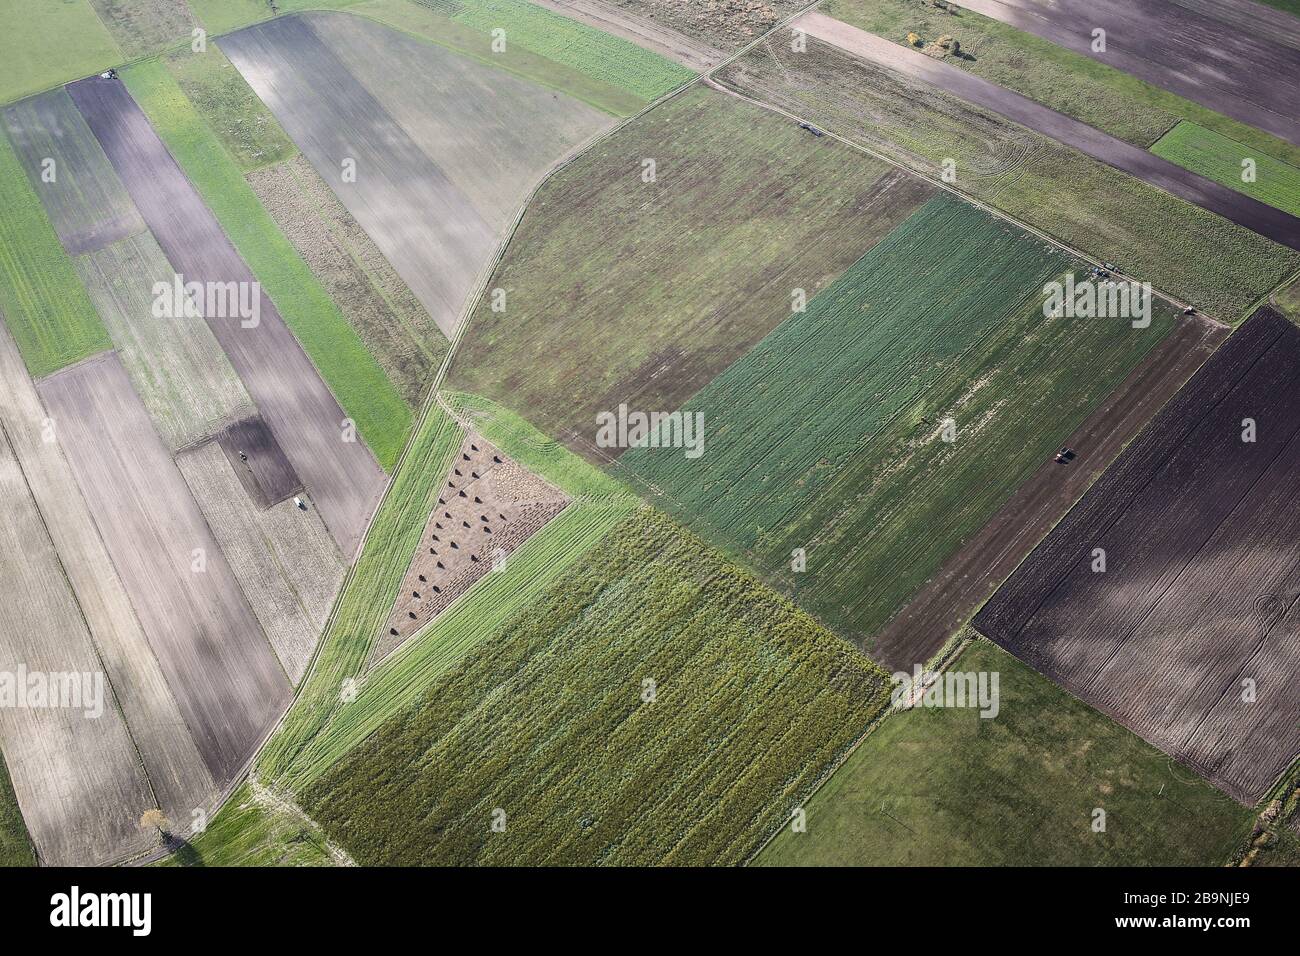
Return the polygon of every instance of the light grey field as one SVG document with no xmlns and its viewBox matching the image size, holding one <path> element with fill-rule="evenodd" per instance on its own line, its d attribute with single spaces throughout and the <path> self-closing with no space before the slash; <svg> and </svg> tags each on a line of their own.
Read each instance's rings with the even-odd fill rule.
<svg viewBox="0 0 1300 956">
<path fill-rule="evenodd" d="M 494 231 L 466 195 L 440 170 L 321 40 L 305 17 L 295 16 L 273 19 L 222 38 L 221 48 L 355 218 L 369 234 L 449 338 L 474 278 L 493 250 Z M 346 163 L 355 170 L 355 181 L 344 181 Z"/>
<path fill-rule="evenodd" d="M 102 692 L 94 709 L 6 704 L 0 708 L 0 740 L 17 799 L 41 862 L 58 865 L 112 858 L 144 849 L 149 836 L 138 828 L 139 815 L 155 804 L 143 771 L 139 765 L 125 723 L 112 698 L 90 636 L 22 472 L 6 438 L 0 430 L 0 589 L 5 609 L 0 616 L 0 675 L 26 686 L 26 674 L 64 673 L 99 681 Z M 93 693 L 79 702 L 88 705 L 97 698 Z"/>
<path fill-rule="evenodd" d="M 522 201 L 555 161 L 589 138 L 615 124 L 615 118 L 566 95 L 532 83 L 446 49 L 393 30 L 371 20 L 349 14 L 320 12 L 304 15 L 315 34 L 457 188 L 467 196 L 477 211 L 498 231 L 512 219 Z"/>
<path fill-rule="evenodd" d="M 47 377 L 37 387 L 58 428 L 62 446 L 177 703 L 217 786 L 230 782 L 291 698 L 289 683 L 216 540 L 114 353 L 106 353 Z"/>
<path fill-rule="evenodd" d="M 65 90 L 60 88 L 22 101 L 4 110 L 7 132 L 17 154 L 56 231 L 70 255 L 78 255 L 143 231 L 145 226 L 99 144 Z M 48 172 L 54 181 L 46 182 L 46 159 L 54 161 Z"/>
<path fill-rule="evenodd" d="M 255 413 L 253 403 L 223 350 L 202 318 L 157 318 L 152 313 L 154 282 L 173 283 L 175 272 L 148 230 L 78 257 L 73 261 L 134 385 L 169 448 L 176 450 L 211 436 L 232 421 Z"/>
<path fill-rule="evenodd" d="M 177 463 L 292 683 L 301 679 L 347 569 L 345 563 L 309 498 L 304 499 L 307 509 L 301 511 L 290 498 L 262 511 L 248 496 L 225 453 L 215 441 L 178 455 Z"/>
<path fill-rule="evenodd" d="M 59 421 L 47 415 L 6 326 L 0 325 L 0 421 L 24 472 L 48 534 L 61 559 L 62 570 L 73 589 L 108 676 L 159 805 L 171 820 L 189 821 L 192 811 L 213 796 L 215 786 L 137 617 L 61 448 Z M 105 852 L 76 860 L 108 860 L 117 854 Z M 92 775 L 96 771 L 87 765 L 83 772 Z M 44 440 L 51 433 L 56 441 Z"/>
</svg>

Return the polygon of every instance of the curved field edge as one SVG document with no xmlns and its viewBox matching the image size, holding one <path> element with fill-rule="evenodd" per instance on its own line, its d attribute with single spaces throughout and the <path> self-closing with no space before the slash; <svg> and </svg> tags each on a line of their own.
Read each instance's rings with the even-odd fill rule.
<svg viewBox="0 0 1300 956">
<path fill-rule="evenodd" d="M 417 705 L 389 720 L 303 793 L 303 807 L 363 864 L 721 864 L 742 862 L 888 704 L 885 673 L 803 612 L 657 511 L 642 507 L 610 533 L 574 568 L 428 689 Z M 490 832 L 495 807 L 509 815 L 504 834 Z"/>
<path fill-rule="evenodd" d="M 6 134 L 0 130 L 0 309 L 33 378 L 38 378 L 112 347 L 110 338 Z"/>
<path fill-rule="evenodd" d="M 987 720 L 973 707 L 921 707 L 891 714 L 862 743 L 806 804 L 806 833 L 783 828 L 754 861 L 759 865 L 1222 865 L 1251 831 L 1253 814 L 1168 757 L 982 638 L 977 639 L 949 666 L 948 673 L 1000 675 L 998 715 Z M 1106 811 L 1106 830 L 1096 833 L 1092 826 L 1096 809 Z"/>
<path fill-rule="evenodd" d="M 390 471 L 401 451 L 411 427 L 412 413 L 383 370 L 261 204 L 235 162 L 161 61 L 149 60 L 124 69 L 120 75 L 140 107 L 268 295 L 381 465 Z"/>
<path fill-rule="evenodd" d="M 1274 156 L 1188 121 L 1181 121 L 1150 147 L 1152 153 L 1246 195 L 1293 215 L 1300 216 L 1300 169 Z M 1246 180 L 1248 160 L 1253 178 Z"/>
</svg>

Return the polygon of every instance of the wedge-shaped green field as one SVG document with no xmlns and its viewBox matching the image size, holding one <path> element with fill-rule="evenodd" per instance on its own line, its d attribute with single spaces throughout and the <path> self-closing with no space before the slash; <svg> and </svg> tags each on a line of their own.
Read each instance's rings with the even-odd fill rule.
<svg viewBox="0 0 1300 956">
<path fill-rule="evenodd" d="M 0 306 L 30 374 L 37 378 L 112 347 L 108 336 L 66 252 L 52 226 L 8 138 L 0 137 Z"/>
<path fill-rule="evenodd" d="M 1074 264 L 1057 250 L 951 196 L 935 197 L 823 292 L 683 406 L 686 413 L 703 413 L 703 453 L 689 459 L 681 448 L 632 448 L 620 460 L 649 496 L 706 536 L 742 555 L 768 580 L 841 633 L 869 647 L 869 637 L 972 535 L 1172 327 L 1172 311 L 1158 309 L 1149 329 L 1132 329 L 1126 319 L 1044 319 L 1042 288 L 1046 281 L 1062 277 Z M 806 552 L 806 571 L 792 570 L 795 549 Z"/>
<path fill-rule="evenodd" d="M 493 311 L 491 296 L 479 304 L 465 332 L 448 377 L 450 386 L 504 403 L 548 433 L 599 462 L 606 456 L 596 445 L 596 415 L 625 403 L 645 409 L 674 409 L 790 315 L 795 288 L 812 297 L 933 194 L 934 188 L 760 108 L 705 88 L 676 96 L 591 148 L 547 182 L 530 205 L 490 284 L 505 291 L 504 311 Z M 653 182 L 643 178 L 654 159 Z"/>
<path fill-rule="evenodd" d="M 700 864 L 741 862 L 783 820 L 887 704 L 887 679 L 881 671 L 803 613 L 660 514 L 646 509 L 627 519 L 569 573 L 434 684 L 418 705 L 390 720 L 302 795 L 303 808 L 359 862 L 402 864 Z"/>
<path fill-rule="evenodd" d="M 1190 122 L 1184 121 L 1179 123 L 1150 148 L 1153 153 L 1220 183 L 1291 214 L 1300 216 L 1300 169 L 1263 153 L 1258 149 L 1248 146 Z M 1253 181 L 1243 181 L 1245 160 L 1253 160 Z"/>
<path fill-rule="evenodd" d="M 806 805 L 806 832 L 782 831 L 756 860 L 762 865 L 1001 866 L 1008 865 L 1215 866 L 1224 864 L 1249 834 L 1253 814 L 1168 757 L 988 642 L 977 640 L 951 665 L 954 672 L 999 674 L 997 716 L 983 719 L 974 707 L 922 707 L 888 716 Z M 1096 809 L 1105 810 L 1105 831 L 1093 830 Z"/>
<path fill-rule="evenodd" d="M 232 158 L 161 62 L 153 59 L 122 70 L 123 79 L 174 158 L 201 195 L 240 254 L 269 295 L 340 404 L 384 468 L 391 468 L 409 433 L 412 412 L 387 376 L 305 263 L 262 206 Z"/>
</svg>

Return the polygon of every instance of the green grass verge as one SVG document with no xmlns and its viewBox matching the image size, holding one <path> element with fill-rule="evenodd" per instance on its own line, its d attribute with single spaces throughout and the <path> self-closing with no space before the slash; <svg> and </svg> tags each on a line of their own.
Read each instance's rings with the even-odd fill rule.
<svg viewBox="0 0 1300 956">
<path fill-rule="evenodd" d="M 1151 152 L 1269 205 L 1300 217 L 1300 168 L 1278 160 L 1253 148 L 1185 120 L 1177 125 L 1151 147 Z M 1254 162 L 1254 181 L 1243 181 L 1244 163 L 1248 159 Z"/>
<path fill-rule="evenodd" d="M 1266 152 L 1300 164 L 1300 148 L 1091 58 L 963 7 L 956 16 L 923 3 L 900 0 L 832 0 L 820 9 L 828 15 L 905 46 L 908 32 L 915 32 L 928 42 L 946 34 L 957 39 L 968 58 L 945 57 L 944 62 L 968 71 L 1021 94 L 1133 144 L 1147 148 L 1180 119 L 1192 121 Z"/>
<path fill-rule="evenodd" d="M 0 755 L 0 867 L 36 866 L 36 861 L 29 835 L 22 817 L 7 769 Z"/>
<path fill-rule="evenodd" d="M 210 44 L 202 54 L 186 49 L 165 56 L 166 65 L 191 103 L 221 140 L 239 167 L 246 172 L 293 157 L 299 151 L 273 116 L 216 44 Z"/>
<path fill-rule="evenodd" d="M 175 852 L 156 865 L 167 867 L 220 867 L 253 866 L 289 867 L 336 865 L 334 857 L 329 853 L 324 835 L 309 822 L 262 799 L 258 799 L 249 784 L 238 787 L 221 809 L 209 822 L 204 832 L 188 841 Z"/>
<path fill-rule="evenodd" d="M 0 0 L 0 63 L 0 104 L 109 68 L 122 61 L 123 56 L 110 34 L 86 0 L 44 0 L 35 4 L 29 0 Z"/>
<path fill-rule="evenodd" d="M 0 308 L 32 377 L 39 377 L 112 347 L 111 341 L 73 265 L 52 226 L 8 138 L 0 134 Z"/>
<path fill-rule="evenodd" d="M 431 685 L 418 704 L 388 721 L 302 795 L 305 809 L 361 864 L 722 864 L 739 862 L 803 799 L 813 784 L 888 702 L 885 674 L 796 608 L 663 516 L 643 508 L 604 539 L 577 566 Z M 498 808 L 506 813 L 503 833 L 491 830 Z"/>
<path fill-rule="evenodd" d="M 703 414 L 704 454 L 690 460 L 677 448 L 632 448 L 620 458 L 619 472 L 634 471 L 652 499 L 717 543 L 743 556 L 771 585 L 793 597 L 839 633 L 863 645 L 998 509 L 1174 325 L 1173 309 L 1156 307 L 1150 329 L 1132 329 L 1126 319 L 1043 319 L 1042 287 L 1075 265 L 1056 248 L 945 193 L 919 210 L 831 285 L 685 404 L 685 412 Z M 796 548 L 806 551 L 807 569 L 796 574 L 790 564 Z M 954 441 L 944 441 L 942 423 L 951 417 Z"/>
<path fill-rule="evenodd" d="M 286 237 L 280 232 L 242 175 L 239 168 L 160 60 L 137 63 L 121 72 L 125 83 L 183 170 L 190 179 L 311 359 L 385 470 L 392 467 L 410 431 L 412 411 Z"/>
<path fill-rule="evenodd" d="M 1223 865 L 1249 833 L 1253 814 L 1188 770 L 987 641 L 979 640 L 959 656 L 954 671 L 999 673 L 999 713 L 985 720 L 975 708 L 918 708 L 888 716 L 806 805 L 806 833 L 783 830 L 757 859 L 763 865 L 1167 865 Z M 1105 809 L 1105 832 L 1093 832 L 1094 809 Z"/>
<path fill-rule="evenodd" d="M 360 555 L 345 584 L 335 612 L 322 639 L 317 659 L 279 731 L 267 742 L 257 761 L 258 774 L 265 780 L 274 781 L 284 772 L 340 705 L 347 683 L 360 675 L 371 646 L 388 615 L 463 433 L 460 425 L 435 406 L 415 433 L 408 452 L 375 516 Z"/>
</svg>

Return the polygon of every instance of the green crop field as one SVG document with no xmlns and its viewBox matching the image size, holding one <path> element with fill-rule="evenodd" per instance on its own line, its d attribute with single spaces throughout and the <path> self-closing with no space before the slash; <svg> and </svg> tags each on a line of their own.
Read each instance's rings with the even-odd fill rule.
<svg viewBox="0 0 1300 956">
<path fill-rule="evenodd" d="M 642 509 L 605 538 L 578 566 L 432 685 L 417 706 L 394 717 L 302 794 L 304 809 L 361 863 L 528 864 L 740 863 L 798 805 L 811 786 L 888 704 L 886 675 L 804 614 L 661 515 Z M 494 815 L 505 831 L 493 832 Z"/>
<path fill-rule="evenodd" d="M 809 41 L 809 56 L 790 54 L 781 45 L 763 45 L 718 73 L 724 84 L 800 115 L 928 176 L 937 177 L 948 159 L 956 160 L 956 188 L 1100 260 L 1113 262 L 1123 271 L 1228 322 L 1240 321 L 1260 298 L 1300 266 L 1300 254 L 990 112 L 816 41 Z"/>
<path fill-rule="evenodd" d="M 1043 319 L 1042 286 L 1072 268 L 1069 259 L 1037 239 L 944 193 L 928 203 L 809 304 L 806 314 L 794 315 L 682 407 L 703 414 L 704 454 L 690 460 L 677 448 L 632 448 L 618 466 L 637 475 L 651 498 L 711 539 L 743 556 L 774 586 L 796 599 L 844 636 L 869 646 L 869 638 L 1013 492 L 1120 382 L 1173 325 L 1173 310 L 1157 308 L 1150 329 L 1132 329 L 1126 320 Z M 808 569 L 797 574 L 790 568 L 794 549 L 805 549 Z M 953 442 L 943 440 L 943 420 L 953 420 Z"/>
<path fill-rule="evenodd" d="M 187 49 L 169 54 L 164 62 L 193 106 L 220 139 L 240 168 L 246 172 L 290 158 L 298 153 L 297 149 L 271 113 L 257 97 L 242 76 L 215 44 L 210 44 L 204 53 L 195 53 Z"/>
<path fill-rule="evenodd" d="M 16 799 L 5 763 L 0 755 L 0 867 L 34 866 L 36 862 L 31 842 Z"/>
<path fill-rule="evenodd" d="M 280 867 L 337 865 L 323 834 L 307 820 L 282 809 L 246 782 L 237 789 L 200 834 L 189 839 L 177 850 L 158 864 L 162 866 L 219 867 L 240 866 L 269 866 Z"/>
<path fill-rule="evenodd" d="M 89 0 L 101 20 L 116 40 L 126 60 L 156 53 L 178 44 L 191 42 L 191 32 L 197 24 L 185 0 Z"/>
<path fill-rule="evenodd" d="M 111 347 L 111 342 L 8 139 L 0 135 L 0 307 L 31 374 L 37 378 Z"/>
<path fill-rule="evenodd" d="M 87 0 L 46 0 L 37 4 L 27 0 L 0 0 L 0 21 L 5 27 L 0 33 L 0 103 L 5 103 L 105 69 L 122 61 L 123 55 Z"/>
<path fill-rule="evenodd" d="M 1153 153 L 1220 183 L 1293 215 L 1300 216 L 1300 168 L 1281 161 L 1256 149 L 1184 120 L 1175 126 L 1150 149 Z M 1243 181 L 1244 163 L 1248 158 L 1254 162 L 1254 181 Z"/>
<path fill-rule="evenodd" d="M 1084 55 L 963 7 L 956 16 L 924 3 L 901 0 L 832 0 L 819 9 L 825 14 L 905 46 L 908 32 L 916 32 L 926 43 L 946 34 L 957 39 L 968 58 L 944 57 L 944 62 L 971 72 L 1145 149 L 1182 119 L 1192 121 L 1271 154 L 1300 162 L 1300 148 Z"/>
<path fill-rule="evenodd" d="M 981 638 L 951 665 L 954 671 L 999 673 L 999 707 L 996 717 L 983 718 L 975 707 L 924 707 L 890 714 L 806 805 L 806 832 L 782 831 L 757 859 L 764 865 L 1013 865 L 1222 865 L 1250 833 L 1252 814 L 1187 769 Z M 1095 809 L 1105 810 L 1105 832 L 1093 832 Z"/>
<path fill-rule="evenodd" d="M 289 326 L 382 466 L 391 470 L 411 428 L 411 410 L 306 264 L 263 207 L 236 164 L 163 64 L 155 60 L 138 63 L 122 71 L 124 81 L 168 148 L 222 226 Z"/>
<path fill-rule="evenodd" d="M 192 11 L 209 33 L 224 33 L 269 18 L 272 14 L 267 0 L 187 0 Z"/>
<path fill-rule="evenodd" d="M 450 386 L 495 399 L 524 414 L 543 431 L 594 458 L 595 415 L 625 402 L 644 409 L 674 409 L 791 313 L 792 290 L 802 287 L 811 298 L 931 195 L 932 189 L 825 138 L 817 139 L 779 116 L 716 92 L 700 88 L 675 98 L 593 147 L 546 183 L 528 209 L 490 284 L 506 291 L 505 312 L 495 312 L 485 299 L 473 314 L 449 373 Z M 655 182 L 643 182 L 644 158 L 655 158 Z"/>
</svg>

